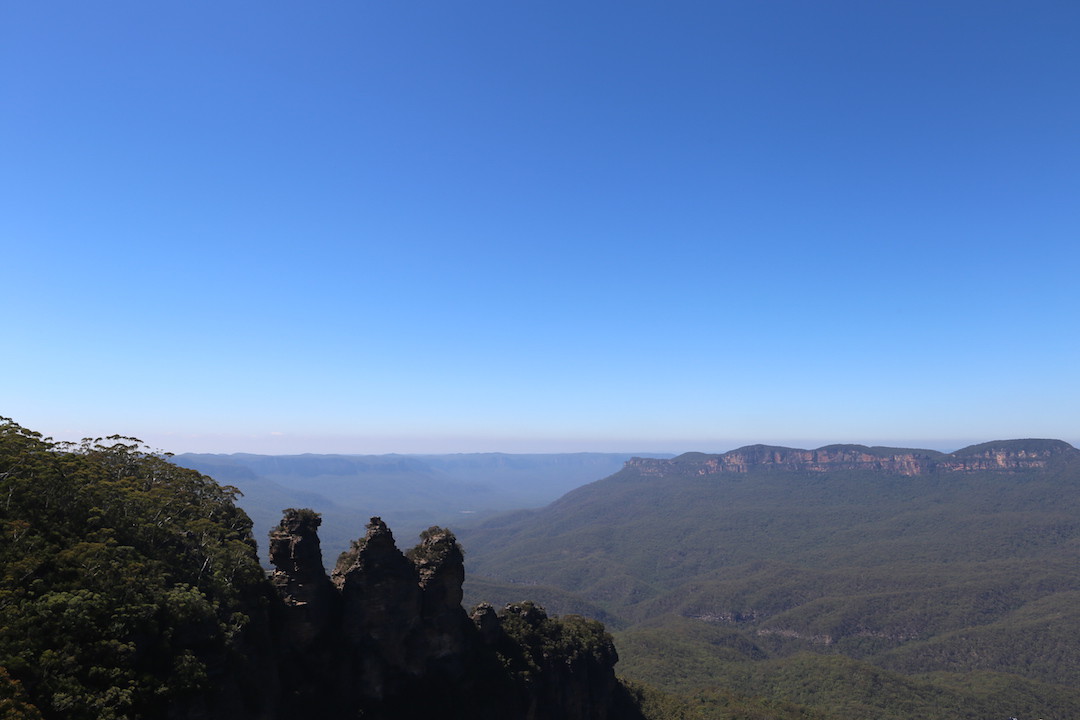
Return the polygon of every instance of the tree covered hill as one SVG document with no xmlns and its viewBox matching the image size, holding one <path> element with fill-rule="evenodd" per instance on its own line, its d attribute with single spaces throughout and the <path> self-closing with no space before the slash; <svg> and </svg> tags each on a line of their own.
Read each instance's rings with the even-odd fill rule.
<svg viewBox="0 0 1080 720">
<path fill-rule="evenodd" d="M 813 698 L 775 679 L 796 676 L 813 686 L 816 672 L 824 689 L 842 666 L 896 686 L 931 684 L 930 698 L 952 697 L 964 706 L 1021 717 L 996 690 L 1007 684 L 1015 697 L 1044 698 L 1026 707 L 1044 717 L 1080 716 L 1080 451 L 1057 440 L 1017 440 L 982 444 L 949 454 L 918 450 L 837 446 L 808 450 L 752 446 L 721 455 L 687 454 L 671 459 L 634 459 L 615 475 L 575 490 L 544 509 L 495 518 L 461 534 L 470 550 L 469 569 L 486 595 L 499 600 L 528 590 L 545 593 L 560 612 L 591 607 L 617 629 L 625 675 L 691 694 L 712 685 L 804 704 Z M 926 701 L 918 705 L 928 718 L 951 716 Z M 836 717 L 893 717 L 881 708 Z M 819 710 L 844 704 L 821 691 Z M 852 666 L 826 665 L 822 657 L 848 657 Z"/>
<path fill-rule="evenodd" d="M 0 623 L 0 664 L 22 687 L 46 717 L 94 720 L 135 717 L 165 717 L 168 712 L 194 708 L 211 696 L 223 706 L 240 707 L 262 695 L 258 677 L 270 674 L 269 636 L 268 587 L 254 551 L 250 519 L 233 505 L 234 489 L 143 451 L 137 440 L 120 437 L 85 441 L 80 445 L 54 443 L 7 420 L 0 420 Z"/>
</svg>

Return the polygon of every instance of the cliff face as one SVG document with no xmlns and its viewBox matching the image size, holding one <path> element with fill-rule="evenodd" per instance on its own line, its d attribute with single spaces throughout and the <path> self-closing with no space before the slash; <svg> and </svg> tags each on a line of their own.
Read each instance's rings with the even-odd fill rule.
<svg viewBox="0 0 1080 720">
<path fill-rule="evenodd" d="M 502 613 L 483 605 L 470 618 L 461 606 L 464 571 L 463 554 L 452 533 L 439 527 L 424 532 L 419 545 L 403 554 L 396 546 L 391 530 L 378 517 L 371 520 L 365 536 L 340 558 L 331 579 L 326 577 L 316 536 L 317 516 L 309 511 L 288 511 L 279 528 L 272 533 L 271 558 L 277 568 L 271 578 L 281 600 L 277 636 L 282 639 L 282 717 L 373 718 L 449 717 L 454 718 L 607 720 L 618 705 L 620 717 L 635 717 L 633 709 L 628 716 L 613 669 L 617 656 L 601 624 L 579 618 L 552 619 L 533 605 L 508 606 Z"/>
<path fill-rule="evenodd" d="M 270 576 L 271 583 L 289 611 L 291 620 L 288 626 L 290 633 L 288 640 L 292 646 L 306 647 L 319 640 L 329 628 L 336 613 L 337 605 L 333 587 L 325 574 L 320 543 L 317 532 L 320 522 L 318 515 L 310 511 L 289 510 L 285 515 L 280 525 L 271 533 L 269 546 L 270 560 L 275 569 Z"/>
<path fill-rule="evenodd" d="M 759 445 L 748 446 L 718 455 L 691 453 L 670 459 L 632 458 L 626 465 L 642 474 L 662 476 L 670 473 L 708 475 L 720 473 L 743 473 L 766 469 L 809 472 L 828 472 L 848 470 L 870 470 L 903 475 L 921 475 L 933 472 L 964 472 L 992 470 L 1012 471 L 1045 467 L 1059 457 L 1076 457 L 1080 452 L 1067 443 L 1055 440 L 1013 440 L 988 443 L 967 448 L 948 454 L 927 450 L 870 447 L 855 445 L 833 445 L 811 450 Z"/>
<path fill-rule="evenodd" d="M 283 689 L 281 704 L 288 715 L 294 715 L 306 704 L 312 712 L 323 714 L 333 712 L 334 702 L 324 691 L 325 678 L 334 670 L 337 662 L 336 637 L 335 632 L 340 622 L 340 597 L 325 574 L 318 532 L 320 517 L 312 511 L 290 509 L 270 535 L 270 559 L 275 568 L 269 579 L 282 603 L 274 607 L 274 634 L 277 646 L 275 655 Z"/>
</svg>

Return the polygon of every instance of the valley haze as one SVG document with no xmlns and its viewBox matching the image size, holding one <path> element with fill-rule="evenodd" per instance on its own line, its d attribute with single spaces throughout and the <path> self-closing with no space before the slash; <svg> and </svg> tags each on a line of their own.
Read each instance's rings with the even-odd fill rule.
<svg viewBox="0 0 1080 720">
<path fill-rule="evenodd" d="M 651 459 L 673 458 L 675 453 L 552 453 L 530 454 L 488 453 L 355 455 L 342 454 L 263 455 L 247 453 L 219 454 L 182 453 L 172 457 L 173 462 L 214 477 L 217 481 L 237 487 L 243 495 L 237 502 L 254 519 L 256 540 L 263 546 L 267 534 L 287 507 L 310 507 L 323 515 L 322 536 L 328 547 L 344 549 L 370 516 L 378 514 L 409 537 L 434 524 L 466 528 L 497 513 L 546 506 L 574 489 L 634 466 L 646 473 Z M 708 472 L 745 471 L 746 466 L 765 463 L 792 469 L 823 472 L 843 467 L 916 474 L 932 467 L 946 467 L 950 455 L 939 450 L 834 443 L 811 450 L 755 443 L 719 454 L 684 452 L 679 458 L 712 457 Z M 1005 446 L 1019 442 L 1054 442 L 1069 447 L 1061 441 L 1027 440 L 974 444 L 953 453 L 958 455 L 984 445 Z M 847 465 L 836 464 L 846 457 Z"/>
</svg>

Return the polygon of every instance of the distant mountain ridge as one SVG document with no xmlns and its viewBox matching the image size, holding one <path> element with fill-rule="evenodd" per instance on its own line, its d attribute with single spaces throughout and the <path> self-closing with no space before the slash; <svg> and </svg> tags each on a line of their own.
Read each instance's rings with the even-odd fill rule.
<svg viewBox="0 0 1080 720">
<path fill-rule="evenodd" d="M 745 473 L 757 469 L 786 470 L 802 472 L 831 472 L 841 470 L 870 470 L 906 475 L 919 475 L 939 471 L 963 472 L 1044 468 L 1057 457 L 1078 457 L 1080 451 L 1065 441 L 1046 439 L 1026 439 L 989 442 L 970 446 L 949 454 L 929 450 L 837 444 L 809 450 L 759 444 L 746 446 L 721 454 L 687 453 L 670 459 L 654 458 L 633 458 L 626 464 L 644 475 L 685 474 L 690 471 L 700 475 L 722 473 Z"/>
<path fill-rule="evenodd" d="M 186 453 L 171 458 L 174 463 L 198 471 L 238 488 L 243 496 L 237 502 L 255 522 L 255 539 L 265 548 L 267 535 L 287 507 L 309 507 L 323 514 L 321 533 L 328 546 L 344 548 L 361 531 L 369 518 L 377 514 L 405 535 L 415 534 L 432 525 L 461 525 L 465 520 L 492 513 L 546 505 L 572 489 L 619 471 L 632 453 L 503 454 L 499 453 L 408 455 L 398 454 L 375 455 L 319 454 L 282 455 Z"/>
</svg>

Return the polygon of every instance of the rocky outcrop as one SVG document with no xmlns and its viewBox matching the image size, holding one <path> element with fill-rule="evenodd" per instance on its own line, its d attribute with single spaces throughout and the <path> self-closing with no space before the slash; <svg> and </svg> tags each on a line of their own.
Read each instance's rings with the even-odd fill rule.
<svg viewBox="0 0 1080 720">
<path fill-rule="evenodd" d="M 372 518 L 365 537 L 351 557 L 342 558 L 335 573 L 341 591 L 343 611 L 341 626 L 342 638 L 346 644 L 354 678 L 365 697 L 378 700 L 401 689 L 405 677 L 419 674 L 423 666 L 417 650 L 421 640 L 417 637 L 420 624 L 421 594 L 416 567 L 396 547 L 392 533 L 380 518 Z M 342 567 L 349 559 L 353 561 L 346 567 Z"/>
<path fill-rule="evenodd" d="M 335 613 L 337 597 L 324 569 L 320 543 L 317 531 L 321 521 L 319 515 L 309 510 L 290 509 L 285 511 L 282 521 L 270 534 L 270 560 L 275 569 L 270 576 L 271 583 L 288 609 L 290 616 L 290 643 L 306 646 L 316 639 L 327 629 Z"/>
<path fill-rule="evenodd" d="M 463 552 L 452 533 L 442 528 L 431 528 L 421 534 L 421 543 L 406 554 L 417 568 L 421 593 L 421 619 L 423 631 L 423 654 L 428 672 L 434 672 L 452 679 L 459 679 L 465 675 L 467 658 L 465 651 L 475 638 L 475 630 L 462 606 L 463 593 L 462 588 L 465 577 Z"/>
<path fill-rule="evenodd" d="M 757 470 L 775 470 L 819 473 L 852 470 L 868 470 L 910 476 L 938 472 L 964 472 L 994 470 L 1019 470 L 1043 468 L 1058 458 L 1080 455 L 1080 451 L 1068 444 L 1058 440 L 1016 440 L 992 442 L 963 449 L 950 454 L 929 450 L 871 447 L 856 445 L 832 445 L 812 450 L 760 445 L 747 446 L 718 455 L 688 453 L 671 459 L 633 458 L 626 465 L 644 475 L 691 474 L 745 473 Z"/>
<path fill-rule="evenodd" d="M 282 601 L 280 614 L 282 717 L 397 719 L 429 717 L 513 720 L 602 720 L 640 717 L 614 676 L 615 650 L 601 623 L 574 617 L 549 619 L 543 609 L 529 603 L 508 606 L 501 613 L 484 603 L 469 617 L 461 606 L 464 563 L 462 551 L 451 531 L 436 526 L 422 533 L 420 544 L 403 554 L 396 546 L 392 533 L 380 518 L 372 518 L 365 536 L 340 558 L 330 580 L 323 571 L 317 535 L 318 515 L 309 511 L 290 510 L 271 537 L 272 582 Z"/>
<path fill-rule="evenodd" d="M 285 511 L 282 521 L 270 534 L 270 559 L 275 569 L 270 576 L 270 581 L 281 601 L 274 609 L 274 624 L 277 647 L 276 654 L 281 693 L 280 704 L 283 716 L 295 716 L 310 713 L 312 717 L 333 713 L 335 706 L 334 699 L 324 692 L 325 678 L 334 671 L 338 661 L 336 634 L 340 616 L 340 597 L 326 575 L 317 531 L 321 521 L 319 515 L 309 510 L 290 509 Z"/>
</svg>

